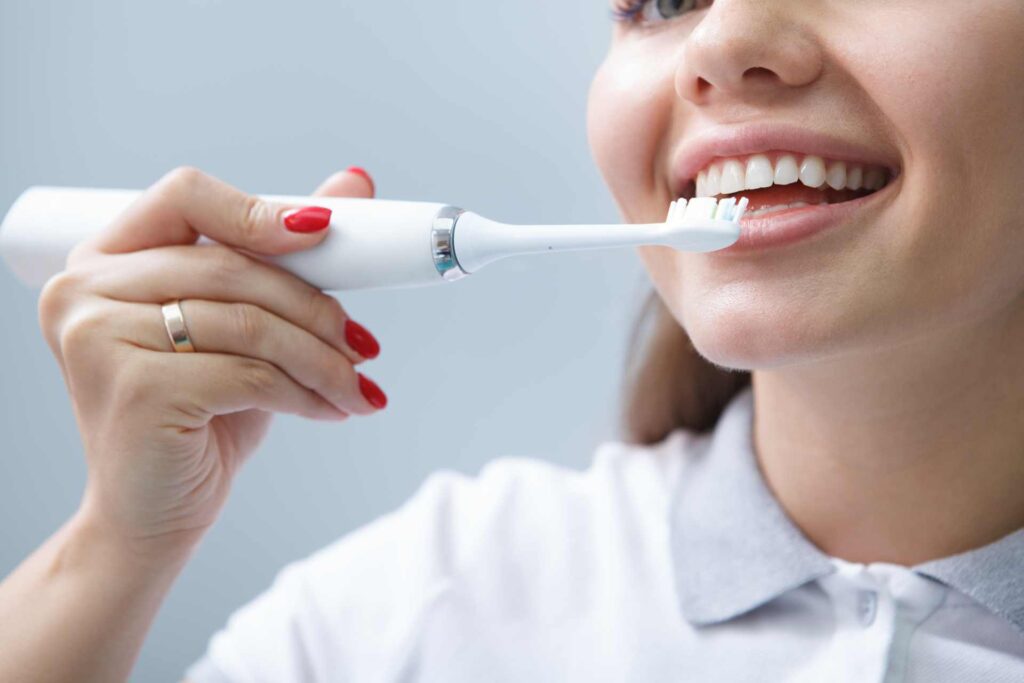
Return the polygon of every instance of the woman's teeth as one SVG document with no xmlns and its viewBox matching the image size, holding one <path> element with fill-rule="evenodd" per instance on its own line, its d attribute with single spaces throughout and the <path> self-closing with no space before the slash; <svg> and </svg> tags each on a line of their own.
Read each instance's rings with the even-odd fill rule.
<svg viewBox="0 0 1024 683">
<path fill-rule="evenodd" d="M 790 154 L 780 155 L 773 164 L 768 155 L 758 154 L 745 159 L 731 159 L 716 161 L 700 172 L 696 180 L 696 197 L 711 197 L 770 187 L 774 185 L 788 185 L 798 182 L 812 188 L 830 187 L 835 190 L 879 190 L 888 183 L 888 171 L 881 167 L 826 160 L 822 157 L 811 155 L 800 157 Z"/>
</svg>

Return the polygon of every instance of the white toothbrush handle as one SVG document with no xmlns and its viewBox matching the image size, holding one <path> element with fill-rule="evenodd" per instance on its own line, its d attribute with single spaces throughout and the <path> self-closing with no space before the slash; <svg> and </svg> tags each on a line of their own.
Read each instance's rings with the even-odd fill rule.
<svg viewBox="0 0 1024 683">
<path fill-rule="evenodd" d="M 327 237 L 315 248 L 291 254 L 265 258 L 319 288 L 329 290 L 426 286 L 446 282 L 432 256 L 432 227 L 437 216 L 446 205 L 437 203 L 341 198 L 261 195 L 265 200 L 298 205 L 318 205 L 332 209 L 332 220 Z M 23 193 L 11 208 L 0 227 L 0 251 L 16 275 L 28 286 L 40 286 L 53 275 L 64 269 L 67 254 L 75 244 L 103 230 L 140 195 L 140 191 L 78 188 L 34 187 Z"/>
</svg>

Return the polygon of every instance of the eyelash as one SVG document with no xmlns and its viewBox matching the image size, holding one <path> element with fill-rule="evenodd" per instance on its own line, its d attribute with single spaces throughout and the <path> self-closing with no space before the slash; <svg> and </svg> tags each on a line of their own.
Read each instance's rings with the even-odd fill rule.
<svg viewBox="0 0 1024 683">
<path fill-rule="evenodd" d="M 641 14 L 645 5 L 651 0 L 617 0 L 616 4 L 611 11 L 611 17 L 613 21 L 622 22 L 626 23 L 635 21 L 637 17 Z"/>
<path fill-rule="evenodd" d="M 610 12 L 611 19 L 616 22 L 630 24 L 641 23 L 641 16 L 647 6 L 652 2 L 656 2 L 658 0 L 616 0 Z M 697 3 L 706 7 L 710 2 Z"/>
</svg>

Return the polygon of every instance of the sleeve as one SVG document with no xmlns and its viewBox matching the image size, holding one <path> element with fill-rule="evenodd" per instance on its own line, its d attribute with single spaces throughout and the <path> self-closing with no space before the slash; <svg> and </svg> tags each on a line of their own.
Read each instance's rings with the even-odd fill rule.
<svg viewBox="0 0 1024 683">
<path fill-rule="evenodd" d="M 454 558 L 451 550 L 454 520 L 473 516 L 472 507 L 481 497 L 471 489 L 474 479 L 450 470 L 439 470 L 430 475 L 401 507 L 348 534 L 305 559 L 287 565 L 278 574 L 269 589 L 231 615 L 226 625 L 211 638 L 206 654 L 186 671 L 189 683 L 231 683 L 342 680 L 375 682 L 398 679 L 416 644 L 423 621 L 432 603 L 442 597 L 450 584 Z"/>
</svg>

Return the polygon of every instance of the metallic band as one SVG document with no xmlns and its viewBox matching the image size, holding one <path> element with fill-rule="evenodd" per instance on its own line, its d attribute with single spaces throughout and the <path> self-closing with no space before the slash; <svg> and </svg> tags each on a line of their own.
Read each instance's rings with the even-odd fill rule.
<svg viewBox="0 0 1024 683">
<path fill-rule="evenodd" d="M 433 222 L 431 234 L 431 250 L 433 261 L 437 270 L 443 279 L 447 281 L 454 281 L 469 275 L 461 267 L 458 262 L 454 247 L 454 232 L 459 217 L 465 210 L 451 206 L 445 206 L 439 212 Z"/>
<path fill-rule="evenodd" d="M 190 339 L 179 300 L 175 300 L 162 306 L 165 327 L 172 343 L 175 352 L 195 352 L 196 350 Z"/>
</svg>

